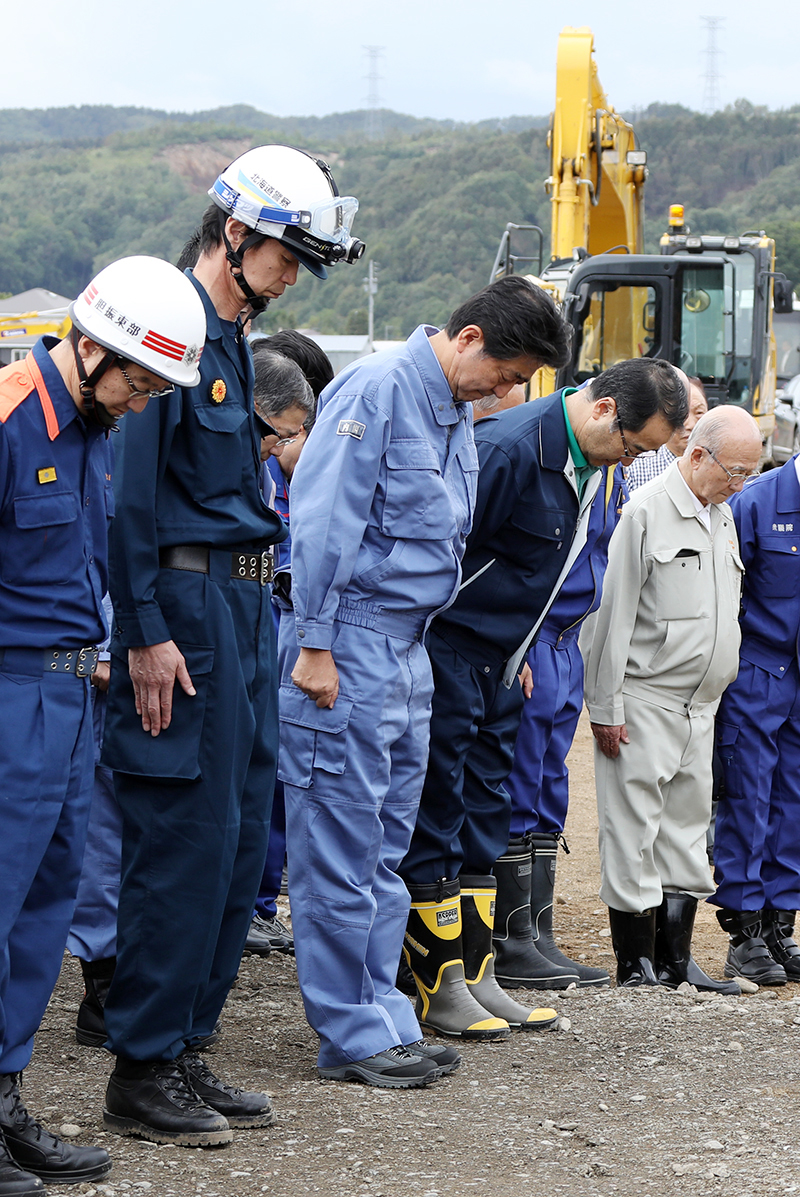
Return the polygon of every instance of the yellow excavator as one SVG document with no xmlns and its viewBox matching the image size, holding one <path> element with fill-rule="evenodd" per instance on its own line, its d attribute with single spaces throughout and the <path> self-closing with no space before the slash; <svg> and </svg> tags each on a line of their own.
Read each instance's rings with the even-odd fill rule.
<svg viewBox="0 0 800 1197">
<path fill-rule="evenodd" d="M 557 297 L 573 329 L 572 361 L 557 374 L 543 369 L 531 383 L 531 397 L 549 393 L 558 386 L 579 384 L 620 360 L 640 356 L 663 357 L 703 380 L 710 404 L 737 403 L 750 410 L 760 424 L 768 455 L 774 420 L 776 361 L 772 313 L 792 310 L 792 287 L 775 269 L 775 244 L 762 232 L 747 232 L 738 237 L 692 236 L 679 204 L 670 209 L 670 227 L 661 239 L 660 254 L 643 254 L 643 217 L 647 159 L 632 128 L 609 104 L 598 77 L 591 29 L 567 27 L 559 36 L 555 109 L 548 138 L 552 171 L 545 184 L 551 203 L 551 261 L 542 269 L 544 231 L 534 226 L 508 224 L 493 265 L 492 278 L 515 272 L 528 274 Z"/>
</svg>

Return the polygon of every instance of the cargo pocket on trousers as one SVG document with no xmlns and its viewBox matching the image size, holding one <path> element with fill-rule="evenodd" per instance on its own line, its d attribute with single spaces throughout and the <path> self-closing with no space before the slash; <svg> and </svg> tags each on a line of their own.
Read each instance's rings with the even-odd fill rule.
<svg viewBox="0 0 800 1197">
<path fill-rule="evenodd" d="M 311 788 L 314 768 L 332 774 L 344 774 L 346 763 L 347 731 L 354 700 L 340 693 L 332 709 L 317 707 L 316 703 L 291 684 L 281 685 L 279 693 L 280 749 L 278 777 L 283 782 L 302 788 Z"/>
<path fill-rule="evenodd" d="M 717 754 L 723 771 L 725 797 L 729 799 L 735 799 L 742 796 L 742 784 L 740 754 L 738 743 L 740 728 L 736 725 L 722 722 L 717 719 L 715 734 Z"/>
<path fill-rule="evenodd" d="M 133 686 L 128 671 L 127 652 L 120 653 L 112 647 L 112 672 L 108 695 L 103 745 L 102 763 L 115 771 L 140 776 L 187 781 L 197 780 L 201 775 L 200 754 L 210 678 L 213 668 L 215 651 L 213 647 L 187 645 L 179 643 L 178 647 L 184 656 L 196 693 L 193 697 L 187 696 L 177 681 L 173 693 L 172 718 L 168 728 L 155 737 L 142 728 L 141 718 L 136 712 Z"/>
</svg>

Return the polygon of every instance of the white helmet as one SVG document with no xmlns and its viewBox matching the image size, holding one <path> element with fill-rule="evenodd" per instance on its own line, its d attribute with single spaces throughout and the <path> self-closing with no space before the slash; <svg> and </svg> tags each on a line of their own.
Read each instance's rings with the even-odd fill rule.
<svg viewBox="0 0 800 1197">
<path fill-rule="evenodd" d="M 208 193 L 220 210 L 254 230 L 256 234 L 282 240 L 303 265 L 317 277 L 327 278 L 326 266 L 341 261 L 354 262 L 364 254 L 364 243 L 352 237 L 351 226 L 359 205 L 356 198 L 340 196 L 328 164 L 299 149 L 281 145 L 268 145 L 248 150 L 224 170 Z M 249 237 L 239 250 L 240 254 L 257 240 Z"/>
<path fill-rule="evenodd" d="M 74 326 L 92 340 L 110 350 L 115 356 L 137 364 L 176 386 L 193 387 L 201 381 L 198 366 L 206 336 L 205 310 L 197 290 L 186 276 L 168 262 L 150 256 L 134 256 L 121 259 L 105 267 L 70 306 L 69 313 Z"/>
</svg>

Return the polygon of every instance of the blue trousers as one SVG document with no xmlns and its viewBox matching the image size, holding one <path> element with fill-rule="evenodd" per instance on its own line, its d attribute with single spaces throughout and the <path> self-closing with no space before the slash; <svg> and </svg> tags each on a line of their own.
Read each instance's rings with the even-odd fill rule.
<svg viewBox="0 0 800 1197">
<path fill-rule="evenodd" d="M 505 784 L 512 803 L 511 836 L 520 836 L 533 831 L 550 834 L 563 833 L 569 802 L 569 771 L 565 763 L 575 735 L 583 703 L 583 661 L 576 638 L 557 646 L 540 638 L 528 654 L 528 663 L 532 671 L 534 688 L 531 697 L 524 701 L 514 754 L 513 768 Z"/>
<path fill-rule="evenodd" d="M 779 679 L 743 659 L 736 679 L 723 695 L 717 715 L 716 738 L 724 779 L 724 793 L 718 805 L 714 851 L 716 893 L 708 900 L 725 908 L 741 911 L 767 909 L 800 910 L 800 675 L 796 663 Z"/>
<path fill-rule="evenodd" d="M 103 759 L 115 767 L 115 791 L 123 816 L 122 867 L 118 923 L 117 966 L 105 1009 L 110 1048 L 116 1054 L 138 1060 L 173 1059 L 189 1044 L 211 1033 L 238 969 L 265 860 L 277 754 L 277 709 L 275 643 L 268 588 L 253 582 L 176 570 L 160 571 L 157 597 L 198 693 L 190 698 L 176 685 L 171 726 L 155 738 L 141 731 L 125 659 L 113 655 Z"/>
<path fill-rule="evenodd" d="M 110 770 L 99 763 L 105 720 L 106 697 L 101 691 L 92 688 L 93 722 L 95 757 L 94 782 L 89 818 L 86 847 L 75 909 L 67 943 L 69 952 L 83 961 L 91 962 L 114 957 L 116 953 L 116 933 L 121 861 L 122 816 L 114 793 L 113 776 Z"/>
<path fill-rule="evenodd" d="M 268 921 L 277 915 L 277 897 L 280 891 L 284 863 L 286 858 L 286 820 L 283 782 L 276 781 L 273 802 L 267 855 L 254 912 Z"/>
<path fill-rule="evenodd" d="M 59 974 L 80 876 L 93 779 L 93 754 L 89 682 L 66 674 L 47 675 L 19 672 L 11 664 L 0 669 L 0 938 L 0 1074 L 21 1071 L 30 1062 L 33 1040 Z"/>
<path fill-rule="evenodd" d="M 488 875 L 508 844 L 511 810 L 510 798 L 503 784 L 510 772 L 523 699 L 521 688 L 515 680 L 510 690 L 502 684 L 502 664 L 489 673 L 472 666 L 432 630 L 427 640 L 434 678 L 430 753 L 414 835 L 399 871 L 408 885 L 431 884 L 442 878 L 453 880 L 459 873 Z"/>
<path fill-rule="evenodd" d="M 408 891 L 396 871 L 409 845 L 425 769 L 432 683 L 429 662 L 422 643 L 339 622 L 332 651 L 340 676 L 340 692 L 333 709 L 321 709 L 292 685 L 289 675 L 298 656 L 294 620 L 290 613 L 282 619 L 280 637 L 281 775 L 285 788 L 289 888 L 299 981 L 308 1021 L 320 1037 L 319 1066 L 330 1067 L 365 1058 L 397 1044 L 416 1041 L 422 1036 L 410 1001 L 394 985 L 410 903 Z"/>
</svg>

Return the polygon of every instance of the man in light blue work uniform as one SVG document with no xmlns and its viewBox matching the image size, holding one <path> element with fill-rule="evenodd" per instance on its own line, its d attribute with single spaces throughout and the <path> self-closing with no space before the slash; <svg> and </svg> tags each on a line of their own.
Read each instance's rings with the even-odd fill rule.
<svg viewBox="0 0 800 1197">
<path fill-rule="evenodd" d="M 793 458 L 780 469 L 761 474 L 728 500 L 733 511 L 744 569 L 739 673 L 723 695 L 717 712 L 716 743 L 725 783 L 718 810 L 714 854 L 716 893 L 707 900 L 720 907 L 716 917 L 732 938 L 724 974 L 749 978 L 759 984 L 777 985 L 800 980 L 800 951 L 793 937 L 796 911 L 800 908 L 800 607 L 800 457 Z"/>
<path fill-rule="evenodd" d="M 138 257 L 117 261 L 99 274 L 71 306 L 72 332 L 64 341 L 43 337 L 25 360 L 0 370 L 0 776 L 3 785 L 0 806 L 0 1196 L 23 1197 L 44 1191 L 42 1181 L 72 1183 L 97 1180 L 112 1168 L 106 1150 L 63 1142 L 32 1119 L 20 1097 L 21 1074 L 30 1062 L 34 1037 L 59 973 L 79 883 L 94 775 L 90 686 L 98 655 L 97 645 L 107 634 L 102 602 L 107 586 L 107 527 L 113 513 L 111 429 L 126 411 L 141 412 L 152 395 L 199 382 L 197 363 L 205 335 L 204 311 L 189 282 L 173 267 L 157 259 Z M 174 348 L 167 356 L 160 349 L 167 341 Z"/>
<path fill-rule="evenodd" d="M 322 394 L 317 421 L 292 480 L 293 616 L 287 612 L 280 629 L 281 777 L 285 783 L 289 885 L 300 984 L 309 1021 L 320 1037 L 319 1073 L 327 1079 L 355 1079 L 385 1087 L 418 1087 L 459 1066 L 454 1049 L 424 1043 L 410 1003 L 394 984 L 410 898 L 396 871 L 412 834 L 426 761 L 432 680 L 422 637 L 432 616 L 452 601 L 460 582 L 460 563 L 474 503 L 478 465 L 468 403 L 493 392 L 502 395 L 559 355 L 552 350 L 563 326 L 550 298 L 520 278 L 507 278 L 486 288 L 456 311 L 443 331 L 420 326 L 404 346 L 350 366 Z M 498 1018 L 486 1030 L 497 1037 L 509 1032 Z"/>
<path fill-rule="evenodd" d="M 527 655 L 533 690 L 524 702 L 514 752 L 514 765 L 505 785 L 511 799 L 510 844 L 521 849 L 521 863 L 526 863 L 530 848 L 531 871 L 516 870 L 523 898 L 531 907 L 532 949 L 583 987 L 608 983 L 608 972 L 566 958 L 554 944 L 552 921 L 557 848 L 563 837 L 569 799 L 569 772 L 566 763 L 583 705 L 584 670 L 578 639 L 586 617 L 599 608 L 610 537 L 617 525 L 627 493 L 622 467 L 604 467 L 598 493 L 590 510 L 586 541 L 542 624 L 538 639 Z"/>
</svg>

